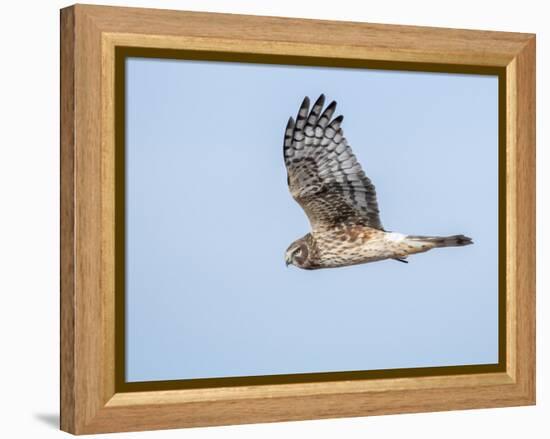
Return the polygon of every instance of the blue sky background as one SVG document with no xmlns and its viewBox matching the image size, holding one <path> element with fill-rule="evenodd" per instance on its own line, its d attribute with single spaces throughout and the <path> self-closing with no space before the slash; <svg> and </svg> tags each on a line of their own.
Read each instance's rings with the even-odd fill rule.
<svg viewBox="0 0 550 439">
<path fill-rule="evenodd" d="M 139 381 L 493 363 L 498 362 L 498 78 L 492 76 L 260 65 L 134 58 L 127 61 L 127 230 L 126 305 L 127 381 Z M 314 100 L 321 92 L 338 101 L 337 114 L 344 114 L 343 130 L 363 168 L 376 186 L 383 224 L 387 230 L 411 234 L 445 235 L 463 233 L 475 239 L 474 246 L 436 250 L 409 258 L 410 264 L 387 261 L 337 269 L 306 271 L 284 265 L 284 251 L 290 243 L 310 230 L 307 218 L 288 192 L 282 153 L 283 132 L 289 116 L 294 116 L 305 94 Z"/>
</svg>

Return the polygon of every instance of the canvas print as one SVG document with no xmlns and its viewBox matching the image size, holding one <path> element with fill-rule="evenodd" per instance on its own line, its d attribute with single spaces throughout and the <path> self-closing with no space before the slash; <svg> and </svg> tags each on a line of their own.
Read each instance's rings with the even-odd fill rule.
<svg viewBox="0 0 550 439">
<path fill-rule="evenodd" d="M 498 279 L 498 76 L 447 73 L 128 57 L 125 66 L 125 374 L 127 383 L 157 381 L 496 364 L 499 358 Z"/>
</svg>

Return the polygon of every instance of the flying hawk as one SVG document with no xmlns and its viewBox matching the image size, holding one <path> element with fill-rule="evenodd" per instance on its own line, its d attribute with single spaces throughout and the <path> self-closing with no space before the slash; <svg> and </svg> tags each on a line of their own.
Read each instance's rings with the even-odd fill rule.
<svg viewBox="0 0 550 439">
<path fill-rule="evenodd" d="M 285 257 L 287 265 L 291 264 L 304 269 L 332 268 L 389 259 L 405 262 L 408 255 L 427 251 L 437 247 L 452 247 L 472 244 L 472 239 L 461 234 L 446 237 L 407 235 L 384 230 L 379 217 L 379 210 L 374 186 L 362 169 L 346 140 L 341 127 L 343 115 L 332 119 L 336 106 L 335 100 L 323 110 L 325 98 L 322 94 L 309 112 L 310 102 L 306 96 L 300 107 L 296 120 L 290 117 L 285 131 L 284 144 L 284 158 L 288 176 L 287 180 L 291 195 L 304 210 L 311 224 L 311 232 L 294 242 L 288 247 Z"/>
</svg>

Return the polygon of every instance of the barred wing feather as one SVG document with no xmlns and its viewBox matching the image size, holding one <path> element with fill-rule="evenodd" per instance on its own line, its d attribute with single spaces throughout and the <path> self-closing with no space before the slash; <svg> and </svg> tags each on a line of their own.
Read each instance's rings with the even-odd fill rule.
<svg viewBox="0 0 550 439">
<path fill-rule="evenodd" d="M 351 225 L 362 225 L 377 229 L 384 230 L 380 221 L 375 189 L 371 181 L 365 174 L 348 144 L 341 127 L 343 115 L 332 119 L 336 106 L 335 100 L 323 110 L 325 98 L 322 94 L 309 112 L 310 103 L 309 98 L 305 97 L 300 107 L 296 120 L 290 117 L 285 131 L 284 146 L 284 157 L 287 170 L 289 190 L 296 201 L 301 205 L 309 219 L 313 230 L 322 229 L 340 224 Z"/>
</svg>

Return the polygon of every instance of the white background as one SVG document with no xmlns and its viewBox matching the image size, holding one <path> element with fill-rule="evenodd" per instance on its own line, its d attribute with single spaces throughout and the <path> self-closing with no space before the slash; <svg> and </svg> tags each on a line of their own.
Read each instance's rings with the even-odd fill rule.
<svg viewBox="0 0 550 439">
<path fill-rule="evenodd" d="M 0 288 L 1 295 L 0 324 L 2 351 L 0 363 L 0 436 L 9 438 L 30 437 L 58 437 L 65 434 L 57 431 L 59 382 L 59 261 L 59 11 L 67 2 L 36 0 L 3 3 L 0 18 L 2 57 L 0 72 Z M 544 224 L 548 222 L 548 199 L 545 195 L 549 180 L 544 171 L 550 165 L 545 147 L 548 137 L 547 113 L 548 89 L 544 80 L 548 75 L 548 25 L 550 17 L 543 1 L 495 1 L 465 0 L 450 2 L 421 0 L 383 1 L 370 2 L 353 0 L 322 1 L 255 1 L 233 0 L 205 1 L 112 1 L 108 4 L 281 16 L 527 32 L 537 33 L 537 113 L 538 173 L 537 177 L 538 287 L 537 307 L 538 353 L 538 404 L 534 407 L 512 408 L 269 424 L 121 434 L 116 437 L 254 438 L 288 436 L 364 437 L 453 438 L 489 436 L 503 438 L 547 438 L 550 408 L 547 372 L 550 347 L 546 336 L 549 327 L 543 316 L 547 314 L 549 301 L 544 295 L 548 288 L 548 233 Z"/>
</svg>

